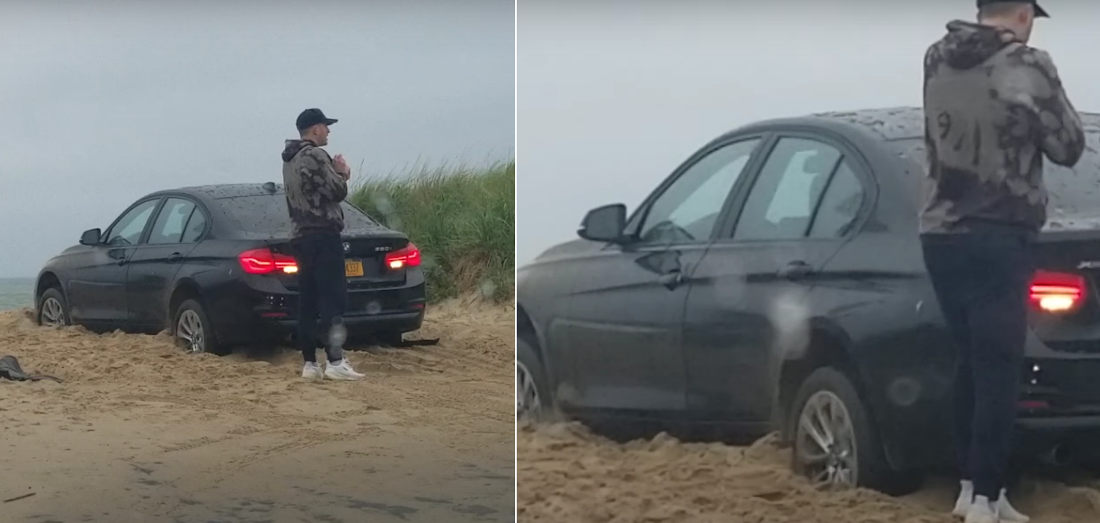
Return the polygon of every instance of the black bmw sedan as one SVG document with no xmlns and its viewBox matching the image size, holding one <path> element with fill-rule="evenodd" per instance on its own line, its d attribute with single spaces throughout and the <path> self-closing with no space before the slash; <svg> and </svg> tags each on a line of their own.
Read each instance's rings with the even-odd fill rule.
<svg viewBox="0 0 1100 523">
<path fill-rule="evenodd" d="M 596 208 L 583 219 L 578 239 L 551 248 L 517 273 L 517 416 L 538 418 L 551 409 L 597 426 L 659 425 L 677 430 L 720 427 L 723 432 L 752 438 L 776 430 L 793 449 L 793 468 L 821 482 L 902 491 L 913 488 L 925 469 L 951 463 L 951 398 L 956 352 L 924 267 L 918 233 L 918 211 L 924 199 L 923 116 L 918 107 L 825 114 L 760 122 L 727 133 L 704 146 L 667 177 L 629 217 L 622 203 Z M 1039 264 L 1030 288 L 1031 308 L 1025 366 L 1018 370 L 1025 391 L 1018 404 L 1019 449 L 1057 461 L 1100 456 L 1100 253 L 1100 115 L 1084 114 L 1088 149 L 1074 170 L 1046 164 L 1051 219 L 1040 237 Z"/>
<path fill-rule="evenodd" d="M 277 342 L 294 335 L 297 313 L 297 264 L 290 251 L 290 221 L 281 184 L 263 184 L 206 186 L 163 191 L 138 199 L 106 229 L 85 230 L 79 243 L 48 261 L 38 275 L 36 287 L 36 319 L 43 325 L 81 324 L 96 330 L 118 328 L 138 332 L 170 331 L 186 349 L 197 352 L 226 353 L 233 345 Z M 402 233 L 388 229 L 352 205 L 344 201 L 345 227 L 343 240 L 349 303 L 345 320 L 351 335 L 365 332 L 387 343 L 399 342 L 403 333 L 420 328 L 425 310 L 425 284 L 419 249 Z"/>
</svg>

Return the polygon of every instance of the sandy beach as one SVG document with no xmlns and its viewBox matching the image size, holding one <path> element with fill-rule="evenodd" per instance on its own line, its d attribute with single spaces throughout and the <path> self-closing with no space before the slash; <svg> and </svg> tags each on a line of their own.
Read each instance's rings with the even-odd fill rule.
<svg viewBox="0 0 1100 523">
<path fill-rule="evenodd" d="M 514 500 L 513 308 L 454 302 L 431 308 L 424 327 L 406 338 L 441 338 L 439 345 L 391 349 L 367 348 L 348 353 L 355 367 L 369 376 L 362 382 L 307 382 L 299 378 L 301 355 L 288 349 L 259 354 L 189 355 L 174 347 L 167 335 L 93 334 L 80 327 L 52 329 L 34 326 L 27 311 L 0 312 L 0 355 L 15 354 L 25 370 L 58 376 L 64 383 L 0 381 L 0 502 L 0 517 L 4 521 L 110 521 L 114 522 L 193 521 L 277 522 L 292 521 L 512 521 Z"/>
<path fill-rule="evenodd" d="M 712 444 L 682 443 L 666 435 L 619 444 L 594 435 L 578 423 L 561 423 L 536 427 L 522 426 L 518 439 L 518 522 L 654 522 L 806 523 L 959 523 L 949 514 L 956 492 L 952 481 L 934 477 L 919 491 L 901 499 L 866 490 L 823 492 L 788 471 L 789 454 L 776 445 L 774 437 L 766 437 L 747 447 Z M 1083 476 L 1074 478 L 1025 478 L 1013 503 L 1031 517 L 1034 523 L 1079 523 L 1100 521 L 1100 478 Z"/>
</svg>

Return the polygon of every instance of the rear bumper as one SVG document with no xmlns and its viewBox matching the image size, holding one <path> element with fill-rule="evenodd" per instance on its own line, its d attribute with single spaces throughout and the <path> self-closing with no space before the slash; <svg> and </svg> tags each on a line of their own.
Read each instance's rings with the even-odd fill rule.
<svg viewBox="0 0 1100 523">
<path fill-rule="evenodd" d="M 359 329 L 400 332 L 407 332 L 416 330 L 421 327 L 425 312 L 421 309 L 417 311 L 371 315 L 344 315 L 343 319 L 346 326 L 352 329 Z M 289 334 L 297 328 L 298 321 L 294 319 L 284 319 L 274 322 Z"/>
<path fill-rule="evenodd" d="M 1100 433 L 1100 414 L 1091 416 L 1061 417 L 1037 418 L 1019 418 L 1016 424 L 1018 428 L 1025 432 L 1034 433 L 1067 433 L 1081 431 L 1090 432 L 1095 431 Z"/>
<path fill-rule="evenodd" d="M 1097 355 L 1055 351 L 1031 335 L 1028 341 L 1024 366 L 1020 369 L 1021 393 L 1015 428 L 1014 448 L 1022 455 L 1033 455 L 1059 445 L 1076 445 L 1082 441 L 1100 442 L 1100 359 Z M 930 463 L 948 465 L 954 462 L 952 430 L 953 365 L 943 365 L 918 377 L 910 374 L 910 389 L 920 391 L 919 400 L 907 405 L 900 404 L 892 398 L 890 382 L 884 380 L 874 381 L 874 392 L 869 398 L 891 463 L 899 469 L 923 467 Z M 1094 442 L 1085 446 L 1100 449 Z"/>
<path fill-rule="evenodd" d="M 1056 461 L 1096 463 L 1100 458 L 1100 447 L 1096 443 L 1100 438 L 1100 415 L 1088 416 L 1064 416 L 1045 418 L 1022 418 L 1017 421 L 1017 435 L 1014 446 L 1014 454 L 1028 460 L 1037 456 L 1043 459 Z M 1056 453 L 1061 455 L 1061 458 L 1055 458 Z"/>
<path fill-rule="evenodd" d="M 296 331 L 298 320 L 298 294 L 274 278 L 253 278 L 227 289 L 220 290 L 210 305 L 212 321 L 220 341 L 231 344 L 248 343 L 259 340 L 283 340 Z M 407 332 L 419 329 L 422 324 L 426 306 L 425 282 L 418 272 L 404 286 L 387 288 L 348 288 L 347 305 L 343 319 L 349 327 L 376 331 Z"/>
</svg>

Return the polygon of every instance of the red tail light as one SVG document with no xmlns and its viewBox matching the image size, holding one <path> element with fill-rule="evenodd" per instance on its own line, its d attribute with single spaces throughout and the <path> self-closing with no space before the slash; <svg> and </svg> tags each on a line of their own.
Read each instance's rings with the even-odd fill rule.
<svg viewBox="0 0 1100 523">
<path fill-rule="evenodd" d="M 246 251 L 239 255 L 238 259 L 243 270 L 249 274 L 267 274 L 279 271 L 288 274 L 293 274 L 298 272 L 298 267 L 294 258 L 285 254 L 277 253 L 273 253 L 270 249 L 265 248 Z"/>
<path fill-rule="evenodd" d="M 1062 273 L 1039 270 L 1035 274 L 1030 286 L 1030 301 L 1041 310 L 1054 313 L 1062 313 L 1076 310 L 1084 301 L 1086 293 L 1086 286 L 1084 277 L 1076 274 Z"/>
<path fill-rule="evenodd" d="M 418 248 L 410 241 L 405 248 L 388 253 L 385 258 L 385 262 L 387 267 L 392 270 L 399 270 L 404 268 L 420 266 L 421 262 L 421 254 Z"/>
</svg>

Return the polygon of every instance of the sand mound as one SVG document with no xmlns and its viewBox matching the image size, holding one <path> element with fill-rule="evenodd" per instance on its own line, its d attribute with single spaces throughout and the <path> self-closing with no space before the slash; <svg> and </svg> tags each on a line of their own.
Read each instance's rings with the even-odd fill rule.
<svg viewBox="0 0 1100 523">
<path fill-rule="evenodd" d="M 841 492 L 822 492 L 787 470 L 788 454 L 777 446 L 772 435 L 748 447 L 680 442 L 662 433 L 653 439 L 617 444 L 595 435 L 578 423 L 520 427 L 518 434 L 518 512 L 520 521 L 651 522 L 679 521 L 757 523 L 957 523 L 948 513 L 954 494 L 950 481 L 932 481 L 922 492 L 900 499 L 861 489 Z M 1017 507 L 1029 511 L 1036 523 L 1100 522 L 1100 485 L 1069 487 L 1050 481 L 1025 480 Z"/>
</svg>

